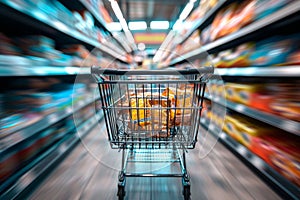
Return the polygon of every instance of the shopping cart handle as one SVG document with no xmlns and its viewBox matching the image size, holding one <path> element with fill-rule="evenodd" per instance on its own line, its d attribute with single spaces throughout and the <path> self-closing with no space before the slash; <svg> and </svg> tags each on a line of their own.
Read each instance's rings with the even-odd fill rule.
<svg viewBox="0 0 300 200">
<path fill-rule="evenodd" d="M 214 68 L 212 67 L 204 67 L 196 69 L 176 70 L 130 70 L 109 69 L 104 69 L 98 66 L 94 66 L 91 68 L 91 72 L 92 74 L 103 75 L 148 75 L 179 75 L 177 74 L 186 75 L 206 74 L 213 74 L 214 70 Z"/>
</svg>

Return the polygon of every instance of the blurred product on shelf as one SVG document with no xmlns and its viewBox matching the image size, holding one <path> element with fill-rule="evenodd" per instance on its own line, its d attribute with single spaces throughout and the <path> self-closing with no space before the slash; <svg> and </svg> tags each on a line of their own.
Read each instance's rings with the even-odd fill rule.
<svg viewBox="0 0 300 200">
<path fill-rule="evenodd" d="M 203 45 L 207 44 L 227 35 L 231 34 L 237 31 L 246 26 L 254 21 L 265 17 L 273 13 L 287 4 L 291 0 L 284 0 L 276 1 L 268 0 L 266 1 L 254 0 L 252 1 L 247 1 L 239 3 L 238 2 L 234 2 L 224 8 L 218 12 L 213 21 L 212 24 L 203 29 L 201 35 L 201 41 Z"/>
<path fill-rule="evenodd" d="M 300 172 L 299 168 L 300 162 L 300 142 L 299 138 L 289 134 L 280 132 L 275 132 L 274 134 L 268 135 L 262 135 L 258 137 L 253 137 L 251 145 L 249 146 L 250 150 L 259 156 L 264 160 L 277 171 L 294 183 L 300 186 Z"/>
<path fill-rule="evenodd" d="M 270 126 L 266 126 L 266 125 L 260 122 L 244 116 L 238 114 L 234 114 L 230 113 L 226 116 L 225 121 L 225 125 L 223 126 L 223 130 L 236 140 L 245 146 L 249 148 L 252 143 L 251 137 L 258 137 L 262 135 L 266 135 L 273 134 L 274 132 L 278 132 L 280 131 Z"/>
<path fill-rule="evenodd" d="M 226 99 L 232 102 L 243 104 L 252 108 L 260 110 L 264 112 L 270 113 L 284 117 L 296 121 L 300 121 L 300 109 L 299 94 L 294 91 L 298 91 L 299 81 L 289 83 L 279 82 L 278 81 L 271 83 L 256 84 L 246 83 L 248 84 L 238 83 L 240 84 L 227 82 L 225 84 L 226 95 Z M 212 82 L 212 88 L 216 88 L 213 90 L 211 90 L 213 96 L 217 96 L 221 97 L 224 96 L 222 93 L 223 86 L 218 82 Z"/>
<path fill-rule="evenodd" d="M 62 50 L 65 54 L 72 56 L 73 60 L 72 61 L 72 65 L 75 66 L 86 67 L 90 67 L 94 65 L 97 66 L 103 66 L 103 68 L 118 68 L 119 66 L 119 64 L 115 62 L 112 62 L 112 60 L 105 58 L 103 58 L 99 52 L 95 50 L 91 53 L 82 45 L 76 44 L 72 45 L 68 45 L 63 47 Z"/>
<path fill-rule="evenodd" d="M 9 177 L 15 172 L 23 167 L 29 162 L 37 155 L 48 147 L 52 145 L 57 141 L 61 139 L 68 134 L 76 133 L 72 132 L 75 128 L 73 117 L 74 116 L 70 116 L 62 120 L 57 123 L 46 129 L 37 133 L 33 136 L 24 140 L 14 148 L 13 148 L 7 153 L 6 153 L 4 157 L 0 156 L 0 181 L 3 181 Z M 77 124 L 81 124 L 91 116 L 94 114 L 94 109 L 93 105 L 89 105 L 84 108 L 76 113 L 76 120 Z"/>
<path fill-rule="evenodd" d="M 256 0 L 255 13 L 255 20 L 258 20 L 267 16 L 279 10 L 283 7 L 289 3 L 293 1 L 294 0 Z"/>
<path fill-rule="evenodd" d="M 180 35 L 185 35 L 190 29 L 192 24 L 195 23 L 203 18 L 207 12 L 217 5 L 218 1 L 216 0 L 202 0 L 199 5 L 185 21 L 182 30 L 180 30 Z"/>
<path fill-rule="evenodd" d="M 16 46 L 14 44 L 11 38 L 8 37 L 2 33 L 0 33 L 0 54 L 9 55 L 20 55 L 21 53 L 20 49 Z"/>
<path fill-rule="evenodd" d="M 26 126 L 35 122 L 45 116 L 65 109 L 71 106 L 84 98 L 90 97 L 92 99 L 92 92 L 88 89 L 86 84 L 80 83 L 71 84 L 63 83 L 58 79 L 53 78 L 45 79 L 39 79 L 33 78 L 20 81 L 16 80 L 11 86 L 16 88 L 2 94 L 3 98 L 1 104 L 2 109 L 0 122 L 1 132 L 4 133 L 8 131 L 12 131 L 18 128 Z"/>
<path fill-rule="evenodd" d="M 102 17 L 106 23 L 111 23 L 113 21 L 108 12 L 103 4 L 103 1 L 101 0 L 90 0 L 85 2 L 90 5 L 91 8 L 95 9 L 94 11 Z M 80 0 L 82 1 L 84 0 Z"/>
<path fill-rule="evenodd" d="M 115 40 L 109 40 L 110 36 L 106 31 L 100 28 L 95 25 L 95 20 L 92 14 L 85 8 L 82 10 L 70 10 L 58 1 L 56 0 L 48 1 L 44 0 L 34 1 L 28 1 L 22 0 L 17 2 L 26 8 L 26 9 L 35 11 L 37 16 L 42 18 L 45 14 L 50 21 L 54 21 L 55 26 L 58 26 L 62 29 L 67 28 L 77 30 L 79 35 L 81 34 L 89 37 L 100 43 L 106 43 L 106 46 L 110 47 L 112 45 L 112 49 L 116 47 L 120 49 L 119 45 L 115 44 L 110 44 Z M 102 1 L 88 1 L 82 3 L 87 4 L 93 9 L 97 7 L 96 11 L 92 11 L 97 15 L 101 15 L 105 21 L 101 21 L 101 23 L 109 23 L 113 21 L 109 16 L 104 6 Z M 107 24 L 103 24 L 104 27 Z"/>
<path fill-rule="evenodd" d="M 270 38 L 257 43 L 256 46 L 255 50 L 253 53 L 249 58 L 250 62 L 253 66 L 265 66 L 280 65 L 278 64 L 285 65 L 292 64 L 292 60 L 289 60 L 289 56 L 291 56 L 297 49 L 299 52 L 299 48 L 297 45 L 299 42 L 299 35 L 290 35 L 288 36 L 279 36 Z"/>
<path fill-rule="evenodd" d="M 300 172 L 299 168 L 300 156 L 300 141 L 299 137 L 288 133 L 248 117 L 235 113 L 228 112 L 226 116 L 223 131 L 261 158 L 279 173 L 295 184 L 300 185 Z M 222 121 L 219 117 L 217 112 L 211 110 L 211 102 L 206 99 L 205 104 L 206 109 L 203 113 L 203 117 L 204 117 L 213 123 L 219 126 Z"/>
<path fill-rule="evenodd" d="M 100 52 L 96 50 L 91 51 L 87 50 L 85 46 L 78 44 L 66 45 L 59 50 L 55 49 L 55 41 L 48 37 L 41 35 L 27 35 L 20 37 L 16 37 L 13 42 L 6 36 L 0 32 L 0 65 L 34 65 L 31 67 L 40 66 L 64 66 L 62 67 L 71 66 L 86 67 L 90 67 L 94 65 L 98 66 L 102 66 L 105 68 L 116 68 L 121 67 L 119 63 L 113 62 L 108 58 L 104 58 Z"/>
<path fill-rule="evenodd" d="M 211 94 L 215 98 L 220 98 L 220 102 L 225 96 L 228 101 L 239 103 L 255 109 L 260 110 L 264 112 L 273 114 L 278 115 L 291 120 L 300 121 L 300 109 L 299 94 L 295 91 L 298 91 L 299 81 L 294 81 L 289 83 L 277 82 L 260 84 L 256 83 L 255 84 L 251 83 L 244 84 L 227 82 L 225 84 L 225 91 L 223 90 L 224 86 L 222 81 L 211 81 L 211 90 L 206 89 L 206 94 Z"/>
<path fill-rule="evenodd" d="M 277 11 L 291 1 L 289 0 L 281 0 L 277 1 L 269 0 L 250 0 L 252 1 L 238 2 L 233 2 L 219 11 L 214 18 L 213 22 L 198 32 L 196 30 L 192 36 L 182 44 L 175 47 L 177 53 L 171 57 L 179 57 L 176 54 L 182 55 L 202 46 L 210 43 L 220 38 L 234 33 L 253 22 L 253 21 L 261 19 Z M 296 45 L 295 45 L 299 37 L 295 36 L 277 36 L 258 42 L 250 42 L 239 46 L 235 48 L 220 52 L 218 55 L 214 55 L 217 67 L 244 67 L 252 65 L 256 65 L 261 66 L 265 65 L 280 64 L 293 60 L 295 63 L 295 59 L 285 57 L 295 51 Z M 208 3 L 213 2 L 209 5 L 215 6 L 215 1 L 203 1 Z M 188 19 L 184 24 L 191 23 Z M 260 57 L 265 55 L 264 60 Z M 188 28 L 189 30 L 191 26 L 186 25 Z M 180 33 L 185 33 L 187 29 L 185 30 Z M 195 18 L 192 14 L 191 18 Z M 168 58 L 168 62 L 172 59 Z M 194 42 L 191 46 L 192 40 Z M 195 11 L 197 14 L 197 9 Z M 250 55 L 252 56 L 250 60 Z"/>
<path fill-rule="evenodd" d="M 253 43 L 247 43 L 240 45 L 234 49 L 226 50 L 221 52 L 217 54 L 212 56 L 212 59 L 215 67 L 220 68 L 239 67 L 246 67 L 251 66 L 251 64 L 249 58 L 254 49 L 255 44 Z"/>
<path fill-rule="evenodd" d="M 198 31 L 195 31 L 182 45 L 178 45 L 178 46 L 175 51 L 176 51 L 175 56 L 181 55 L 191 51 L 195 49 L 200 48 L 201 46 L 200 40 L 199 33 Z"/>
<path fill-rule="evenodd" d="M 286 36 L 277 36 L 273 37 L 257 42 L 250 42 L 240 45 L 233 49 L 222 51 L 212 56 L 215 67 L 220 68 L 245 67 L 253 66 L 264 67 L 268 67 L 276 65 L 294 65 L 299 63 L 298 59 L 299 55 L 299 47 L 295 44 L 299 44 L 299 35 L 290 35 Z"/>
<path fill-rule="evenodd" d="M 14 39 L 15 43 L 20 47 L 25 55 L 29 55 L 39 57 L 45 58 L 50 60 L 53 59 L 59 59 L 62 52 L 55 49 L 55 41 L 47 37 L 39 35 L 28 35 L 30 36 L 25 36 L 19 37 Z"/>
</svg>

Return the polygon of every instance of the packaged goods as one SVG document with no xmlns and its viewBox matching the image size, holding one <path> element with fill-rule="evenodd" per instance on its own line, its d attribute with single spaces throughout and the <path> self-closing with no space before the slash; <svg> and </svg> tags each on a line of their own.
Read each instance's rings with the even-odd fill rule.
<svg viewBox="0 0 300 200">
<path fill-rule="evenodd" d="M 300 184 L 300 176 L 299 163 L 300 159 L 299 154 L 300 150 L 299 146 L 300 142 L 298 138 L 289 134 L 290 133 L 280 132 L 279 130 L 273 134 L 269 135 L 264 135 L 256 137 L 253 137 L 253 142 L 251 143 L 250 150 L 267 162 L 269 165 L 288 179 L 299 186 Z"/>
<path fill-rule="evenodd" d="M 17 151 L 16 149 L 12 151 L 7 153 L 3 156 L 1 156 L 0 161 L 0 180 L 1 182 L 5 180 L 7 178 L 13 174 L 18 167 L 19 165 L 19 161 L 17 153 Z"/>
<path fill-rule="evenodd" d="M 287 59 L 287 63 L 285 64 L 290 65 L 299 65 L 300 63 L 300 51 L 298 48 L 298 50 L 290 54 L 290 55 Z"/>
<path fill-rule="evenodd" d="M 171 88 L 165 88 L 161 93 L 155 92 L 146 92 L 143 94 L 139 93 L 135 94 L 135 93 L 130 94 L 130 102 L 129 102 L 131 109 L 130 113 L 130 117 L 133 123 L 129 126 L 133 130 L 145 130 L 153 128 L 157 128 L 160 132 L 161 130 L 170 128 L 175 125 L 176 126 L 182 125 L 191 126 L 191 110 L 190 108 L 192 105 L 191 89 L 184 90 L 180 89 L 175 90 Z M 121 114 L 126 114 L 126 111 L 123 110 L 118 113 Z M 126 106 L 126 101 L 121 104 Z"/>
<path fill-rule="evenodd" d="M 275 12 L 280 9 L 284 6 L 288 4 L 291 0 L 257 0 L 257 2 L 255 8 L 255 18 L 256 20 L 261 19 Z"/>
<path fill-rule="evenodd" d="M 138 98 L 132 98 L 130 99 L 131 113 L 131 119 L 135 122 L 133 123 L 137 123 L 142 126 L 146 125 L 150 123 L 150 110 L 148 109 L 150 106 L 149 102 L 147 100 L 140 97 L 136 97 Z"/>
<path fill-rule="evenodd" d="M 259 92 L 264 91 L 264 85 L 260 84 L 241 84 L 231 83 L 227 83 L 225 84 L 226 90 L 226 98 L 227 98 L 232 101 L 239 103 L 245 104 L 246 105 L 250 105 L 250 101 L 251 103 L 253 100 L 253 95 L 255 92 Z"/>
<path fill-rule="evenodd" d="M 256 46 L 255 50 L 249 58 L 250 60 L 251 65 L 256 66 L 270 66 L 282 63 L 286 63 L 289 55 L 295 50 L 295 43 L 297 40 L 291 36 L 288 36 L 292 38 L 278 37 L 273 37 L 266 40 L 261 41 L 256 44 Z"/>
</svg>

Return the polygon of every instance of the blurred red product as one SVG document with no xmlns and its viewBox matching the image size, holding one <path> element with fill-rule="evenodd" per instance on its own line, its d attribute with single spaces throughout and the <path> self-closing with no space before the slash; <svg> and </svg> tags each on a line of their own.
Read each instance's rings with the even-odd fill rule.
<svg viewBox="0 0 300 200">
<path fill-rule="evenodd" d="M 252 107 L 269 113 L 273 113 L 273 111 L 271 107 L 270 108 L 270 104 L 274 101 L 275 97 L 273 95 L 260 93 L 253 93 L 252 96 L 250 103 L 250 107 Z"/>
<path fill-rule="evenodd" d="M 249 148 L 253 152 L 267 162 L 271 166 L 280 173 L 287 178 L 298 185 L 300 185 L 300 170 L 299 166 L 300 156 L 300 139 L 287 133 L 273 133 L 275 134 L 258 137 L 253 137 L 252 142 Z"/>
</svg>

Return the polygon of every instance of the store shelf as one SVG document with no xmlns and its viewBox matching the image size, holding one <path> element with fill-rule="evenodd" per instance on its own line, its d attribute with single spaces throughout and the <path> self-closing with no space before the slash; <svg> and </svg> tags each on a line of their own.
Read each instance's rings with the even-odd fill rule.
<svg viewBox="0 0 300 200">
<path fill-rule="evenodd" d="M 100 15 L 99 14 L 100 11 L 96 11 L 91 5 L 91 4 L 87 2 L 89 1 L 84 0 L 78 0 L 79 2 L 83 4 L 83 5 L 97 20 L 105 29 L 106 31 L 110 31 L 109 30 L 106 25 L 106 23 L 102 16 Z"/>
<path fill-rule="evenodd" d="M 184 35 L 181 39 L 176 45 L 184 43 L 196 30 L 200 28 L 210 19 L 214 16 L 221 7 L 223 7 L 226 2 L 228 2 L 228 0 L 220 0 L 217 5 L 207 12 L 204 17 L 197 20 L 198 21 L 193 22 L 193 27 L 191 27 L 188 33 Z"/>
<path fill-rule="evenodd" d="M 300 122 L 298 122 L 288 119 L 272 114 L 267 113 L 251 108 L 245 105 L 236 103 L 229 101 L 225 102 L 218 98 L 213 99 L 205 93 L 205 98 L 209 99 L 221 105 L 225 106 L 230 109 L 235 111 L 253 118 L 281 129 L 300 136 Z"/>
<path fill-rule="evenodd" d="M 191 60 L 195 59 L 201 55 L 206 53 L 221 46 L 229 43 L 240 38 L 248 36 L 248 35 L 257 31 L 263 28 L 281 20 L 285 18 L 294 14 L 300 10 L 300 1 L 293 1 L 278 11 L 264 18 L 254 22 L 238 31 L 234 33 L 227 36 L 225 36 L 221 38 L 202 47 L 185 54 L 172 60 L 169 65 L 174 65 L 183 61 L 187 60 L 191 61 Z"/>
<path fill-rule="evenodd" d="M 34 188 L 36 184 L 49 174 L 58 163 L 69 153 L 82 138 L 86 136 L 89 132 L 98 122 L 103 116 L 102 112 L 91 118 L 82 124 L 77 130 L 77 134 L 71 134 L 63 139 L 59 142 L 51 147 L 36 159 L 27 166 L 21 169 L 20 173 L 22 174 L 20 178 L 17 178 L 17 181 L 13 181 L 12 185 L 7 189 L 1 187 L 10 184 L 5 183 L 1 185 L 0 190 L 1 192 L 0 199 L 22 199 L 22 195 L 28 195 L 28 191 L 30 191 L 30 188 Z M 8 182 L 15 179 L 20 176 L 16 173 L 6 181 Z"/>
<path fill-rule="evenodd" d="M 91 38 L 91 36 L 89 36 L 85 35 L 74 28 L 69 27 L 62 22 L 54 18 L 51 18 L 46 14 L 35 8 L 30 8 L 14 2 L 6 0 L 2 0 L 1 2 L 0 0 L 0 7 L 6 6 L 11 9 L 14 13 L 11 12 L 10 17 L 14 17 L 19 18 L 17 17 L 19 13 L 19 12 L 24 14 L 29 18 L 25 20 L 30 20 L 30 23 L 44 23 L 42 24 L 50 27 L 59 32 L 69 36 L 77 40 L 93 47 L 97 48 L 101 51 L 112 56 L 117 59 L 123 62 L 127 63 L 127 59 L 125 55 L 121 55 L 116 52 L 108 47 L 101 44 L 95 39 Z"/>
<path fill-rule="evenodd" d="M 95 20 L 95 24 L 99 27 L 103 28 L 105 31 L 109 33 L 109 35 L 113 37 L 121 47 L 124 47 L 124 51 L 126 49 L 125 48 L 121 41 L 120 41 L 115 37 L 113 36 L 112 32 L 110 32 L 105 21 L 101 15 L 98 13 L 101 11 L 96 11 L 96 9 L 92 7 L 92 5 L 85 0 L 75 0 L 75 3 L 74 1 L 64 0 L 60 0 L 63 4 L 72 9 L 76 7 L 77 9 L 82 10 L 87 10 L 94 16 Z M 125 53 L 121 50 L 119 49 L 115 49 L 113 50 L 118 52 L 116 53 L 123 54 Z M 102 44 L 108 47 L 110 47 L 109 42 L 106 44 Z M 130 51 L 125 51 L 127 52 L 129 52 Z"/>
<path fill-rule="evenodd" d="M 218 75 L 225 76 L 248 76 L 267 77 L 300 77 L 300 66 L 275 66 L 273 67 L 256 67 L 236 68 L 215 68 L 215 70 Z"/>
<path fill-rule="evenodd" d="M 282 194 L 289 199 L 295 199 L 293 200 L 299 199 L 300 195 L 300 189 L 272 168 L 263 160 L 255 154 L 253 153 L 244 146 L 235 140 L 224 132 L 219 133 L 217 132 L 218 128 L 212 123 L 208 126 L 209 122 L 206 118 L 201 118 L 201 125 L 209 130 L 210 133 L 216 137 L 227 147 L 234 153 L 238 155 L 246 165 L 250 165 L 258 174 L 260 178 L 262 174 L 267 182 L 280 190 L 280 193 L 284 193 Z"/>
<path fill-rule="evenodd" d="M 16 129 L 1 132 L 0 143 L 0 157 L 10 150 L 15 147 L 21 142 L 28 138 L 32 137 L 33 136 L 40 131 L 54 124 L 67 117 L 83 108 L 88 105 L 96 101 L 98 98 L 94 99 L 90 99 L 82 100 L 77 103 L 76 104 L 75 108 L 73 110 L 72 105 L 71 105 L 64 109 L 64 110 L 53 113 L 46 116 L 37 121 L 36 122 L 24 127 L 25 126 L 16 127 Z"/>
<path fill-rule="evenodd" d="M 67 75 L 86 74 L 90 74 L 90 68 L 70 67 L 49 66 L 17 66 L 13 65 L 15 66 L 0 66 L 0 77 L 11 76 L 40 76 L 61 75 Z"/>
<path fill-rule="evenodd" d="M 118 44 L 124 48 L 128 54 L 131 51 L 128 47 L 123 44 L 125 42 L 123 41 L 122 41 L 111 32 L 109 30 L 107 26 L 105 21 L 101 15 L 99 15 L 99 12 L 101 11 L 97 11 L 85 0 L 78 0 L 96 19 L 96 21 L 108 32 L 109 32 L 112 37 L 116 40 Z M 117 50 L 116 48 L 115 50 Z"/>
</svg>

